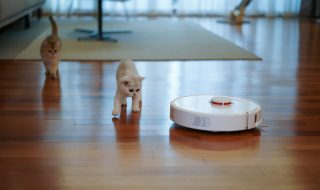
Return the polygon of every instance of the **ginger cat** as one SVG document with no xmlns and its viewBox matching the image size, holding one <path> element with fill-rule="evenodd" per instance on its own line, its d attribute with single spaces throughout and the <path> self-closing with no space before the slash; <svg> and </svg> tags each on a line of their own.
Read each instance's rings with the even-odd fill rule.
<svg viewBox="0 0 320 190">
<path fill-rule="evenodd" d="M 51 25 L 52 31 L 50 35 L 45 38 L 41 45 L 40 53 L 41 53 L 42 60 L 44 64 L 47 76 L 48 74 L 52 79 L 57 78 L 58 66 L 59 66 L 61 50 L 61 41 L 58 35 L 58 29 L 56 23 L 52 17 L 53 16 L 49 16 L 49 18 Z"/>
</svg>

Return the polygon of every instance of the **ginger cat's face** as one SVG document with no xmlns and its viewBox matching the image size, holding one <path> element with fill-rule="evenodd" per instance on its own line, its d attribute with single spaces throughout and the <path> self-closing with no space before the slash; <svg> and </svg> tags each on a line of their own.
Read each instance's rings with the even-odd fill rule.
<svg viewBox="0 0 320 190">
<path fill-rule="evenodd" d="M 44 54 L 45 57 L 50 58 L 56 58 L 59 54 L 61 48 L 60 41 L 49 41 L 44 43 L 43 50 L 42 50 Z"/>
</svg>

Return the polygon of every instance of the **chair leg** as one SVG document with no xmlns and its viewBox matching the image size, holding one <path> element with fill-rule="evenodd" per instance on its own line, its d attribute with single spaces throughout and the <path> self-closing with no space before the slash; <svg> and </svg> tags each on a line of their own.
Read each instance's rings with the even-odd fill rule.
<svg viewBox="0 0 320 190">
<path fill-rule="evenodd" d="M 36 12 L 37 18 L 39 21 L 42 17 L 42 10 L 40 7 L 39 10 L 38 8 Z"/>
<path fill-rule="evenodd" d="M 178 8 L 177 9 L 178 1 L 179 0 L 172 0 L 171 5 L 172 3 L 172 14 L 175 16 L 177 16 Z"/>
<path fill-rule="evenodd" d="M 128 10 L 127 10 L 125 2 L 122 2 L 123 7 L 125 12 L 126 18 L 129 19 L 130 17 Z"/>
<path fill-rule="evenodd" d="M 30 27 L 30 15 L 28 14 L 24 16 L 24 25 L 25 29 L 31 28 Z"/>
<path fill-rule="evenodd" d="M 72 15 L 71 14 L 73 6 L 73 2 L 75 1 L 71 0 L 68 8 L 67 16 L 68 18 Z"/>
</svg>

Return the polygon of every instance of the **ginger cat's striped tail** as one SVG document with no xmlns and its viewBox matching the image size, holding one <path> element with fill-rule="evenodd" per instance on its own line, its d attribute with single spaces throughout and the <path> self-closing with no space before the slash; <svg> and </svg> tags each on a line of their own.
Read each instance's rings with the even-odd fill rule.
<svg viewBox="0 0 320 190">
<path fill-rule="evenodd" d="M 57 36 L 58 34 L 57 24 L 56 23 L 52 16 L 50 14 L 49 19 L 51 24 L 52 34 L 52 35 Z"/>
</svg>

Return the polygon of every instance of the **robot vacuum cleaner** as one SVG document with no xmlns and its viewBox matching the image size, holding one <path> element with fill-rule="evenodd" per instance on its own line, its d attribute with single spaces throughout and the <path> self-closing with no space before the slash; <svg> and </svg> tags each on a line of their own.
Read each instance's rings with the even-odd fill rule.
<svg viewBox="0 0 320 190">
<path fill-rule="evenodd" d="M 257 127 L 261 124 L 262 120 L 262 111 L 260 105 L 249 100 L 244 99 L 235 97 L 224 96 L 202 95 L 195 95 L 191 96 L 187 96 L 178 98 L 171 101 L 170 106 L 170 119 L 175 123 L 182 126 L 194 129 L 208 131 L 221 132 L 225 132 L 238 131 L 252 129 Z"/>
</svg>

